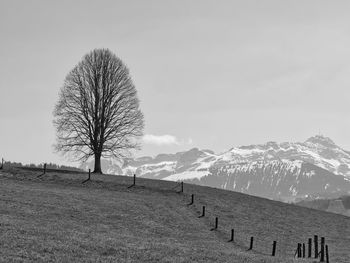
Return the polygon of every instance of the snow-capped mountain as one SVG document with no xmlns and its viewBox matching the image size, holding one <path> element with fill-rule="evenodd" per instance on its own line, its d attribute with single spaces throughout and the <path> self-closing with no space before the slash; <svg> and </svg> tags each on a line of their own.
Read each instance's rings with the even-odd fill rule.
<svg viewBox="0 0 350 263">
<path fill-rule="evenodd" d="M 237 191 L 274 199 L 291 200 L 324 193 L 348 193 L 350 189 L 350 153 L 338 146 L 329 138 L 317 135 L 301 143 L 283 143 L 269 142 L 264 144 L 235 147 L 221 154 L 217 154 L 209 150 L 200 150 L 196 148 L 187 151 L 174 154 L 161 154 L 154 157 L 146 157 L 124 160 L 123 167 L 111 161 L 102 165 L 104 173 L 131 175 L 135 173 L 141 177 L 161 179 L 176 181 L 188 181 L 193 183 Z"/>
<path fill-rule="evenodd" d="M 205 185 L 236 191 L 268 198 L 286 201 L 293 201 L 313 195 L 313 196 L 328 193 L 339 195 L 347 194 L 350 190 L 350 182 L 340 175 L 336 175 L 324 169 L 307 162 L 299 160 L 269 160 L 267 161 L 255 161 L 247 163 L 233 164 L 214 166 L 210 168 L 210 175 L 197 179 L 191 181 L 196 184 Z"/>
</svg>

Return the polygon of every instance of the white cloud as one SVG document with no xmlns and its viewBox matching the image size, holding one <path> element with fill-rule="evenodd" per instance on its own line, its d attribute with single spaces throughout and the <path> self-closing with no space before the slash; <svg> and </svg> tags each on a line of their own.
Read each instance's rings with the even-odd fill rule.
<svg viewBox="0 0 350 263">
<path fill-rule="evenodd" d="M 149 144 L 154 144 L 159 146 L 164 145 L 189 145 L 193 143 L 193 140 L 190 138 L 186 140 L 182 139 L 180 140 L 174 136 L 172 135 L 159 135 L 146 134 L 143 138 L 144 143 Z"/>
</svg>

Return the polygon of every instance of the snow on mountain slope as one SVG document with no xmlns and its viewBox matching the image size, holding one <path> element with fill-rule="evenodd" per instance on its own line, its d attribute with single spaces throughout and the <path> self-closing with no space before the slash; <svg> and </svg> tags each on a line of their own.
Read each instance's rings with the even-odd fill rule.
<svg viewBox="0 0 350 263">
<path fill-rule="evenodd" d="M 268 198 L 288 201 L 292 201 L 314 195 L 326 193 L 332 193 L 345 194 L 350 191 L 350 182 L 346 181 L 343 176 L 334 174 L 324 169 L 309 163 L 299 160 L 289 161 L 291 160 L 273 160 L 269 161 L 258 161 L 242 164 L 229 164 L 221 166 L 214 166 L 210 168 L 210 173 L 198 179 L 192 179 L 191 182 L 197 184 L 211 186 L 228 190 L 232 190 Z"/>
<path fill-rule="evenodd" d="M 325 169 L 335 174 L 343 175 L 350 178 L 350 153 L 336 145 L 330 138 L 318 135 L 308 139 L 303 143 L 291 143 L 287 142 L 283 143 L 270 142 L 260 145 L 243 146 L 238 148 L 233 148 L 227 153 L 224 154 L 227 156 L 231 154 L 231 160 L 244 160 L 247 162 L 265 160 L 272 160 L 276 159 L 281 160 L 285 159 L 290 160 L 302 160 Z"/>
<path fill-rule="evenodd" d="M 211 150 L 201 150 L 194 148 L 188 151 L 171 154 L 160 154 L 153 158 L 151 157 L 144 157 L 133 159 L 125 159 L 123 166 L 116 162 L 109 162 L 104 160 L 102 164 L 102 171 L 105 173 L 130 175 L 136 174 L 141 177 L 150 178 L 163 179 L 171 175 L 187 172 L 200 172 L 196 177 L 205 175 L 202 171 L 208 171 L 211 166 L 219 159 Z M 93 169 L 93 160 L 89 164 L 81 164 L 80 168 L 85 169 Z"/>
</svg>

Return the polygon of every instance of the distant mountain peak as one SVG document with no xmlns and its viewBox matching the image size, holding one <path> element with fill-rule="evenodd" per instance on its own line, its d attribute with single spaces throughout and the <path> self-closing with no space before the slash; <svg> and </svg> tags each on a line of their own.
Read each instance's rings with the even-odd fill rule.
<svg viewBox="0 0 350 263">
<path fill-rule="evenodd" d="M 276 198 L 288 200 L 321 193 L 339 194 L 345 192 L 350 194 L 350 153 L 337 146 L 330 138 L 320 135 L 316 135 L 303 142 L 276 142 L 272 141 L 262 144 L 234 147 L 227 151 L 217 154 L 212 151 L 195 148 L 175 153 L 160 154 L 154 157 L 145 157 L 124 159 L 123 166 L 116 162 L 103 162 L 103 172 L 110 174 L 117 174 L 136 175 L 142 177 L 175 181 L 188 181 L 199 184 L 248 193 L 270 198 Z M 88 168 L 85 164 L 84 169 L 91 168 L 93 161 Z"/>
<path fill-rule="evenodd" d="M 305 141 L 310 143 L 322 145 L 326 147 L 332 147 L 336 146 L 336 145 L 333 140 L 332 140 L 328 137 L 321 135 L 318 135 L 311 137 Z"/>
</svg>

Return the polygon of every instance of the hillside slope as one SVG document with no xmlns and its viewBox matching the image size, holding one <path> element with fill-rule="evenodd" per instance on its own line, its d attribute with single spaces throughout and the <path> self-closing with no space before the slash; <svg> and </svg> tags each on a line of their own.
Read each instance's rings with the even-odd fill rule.
<svg viewBox="0 0 350 263">
<path fill-rule="evenodd" d="M 325 211 L 340 214 L 345 215 L 350 217 L 350 195 L 348 196 L 341 196 L 343 197 L 336 199 L 328 198 L 321 198 L 315 199 L 311 197 L 312 198 L 302 200 L 296 203 L 298 205 L 306 207 Z"/>
<path fill-rule="evenodd" d="M 185 184 L 185 194 L 175 193 L 177 183 L 158 180 L 137 179 L 137 187 L 127 188 L 132 182 L 131 178 L 119 176 L 92 175 L 93 181 L 81 184 L 87 175 L 76 174 L 49 173 L 40 178 L 37 171 L 12 169 L 0 172 L 0 222 L 1 226 L 0 245 L 0 261 L 5 262 L 13 261 L 52 262 L 56 261 L 73 262 L 298 262 L 292 259 L 297 242 L 306 242 L 307 238 L 317 234 L 325 237 L 330 249 L 332 262 L 348 262 L 350 241 L 350 219 L 346 217 L 269 200 L 234 192 Z M 277 257 L 273 259 L 270 255 L 273 240 L 277 240 Z M 219 216 L 219 230 L 210 231 L 215 216 Z M 230 228 L 235 228 L 235 243 L 228 243 Z M 255 236 L 254 251 L 247 251 L 250 236 Z M 202 205 L 206 205 L 207 213 L 204 218 L 198 218 Z M 191 193 L 195 194 L 195 204 L 191 206 L 187 205 Z"/>
</svg>

